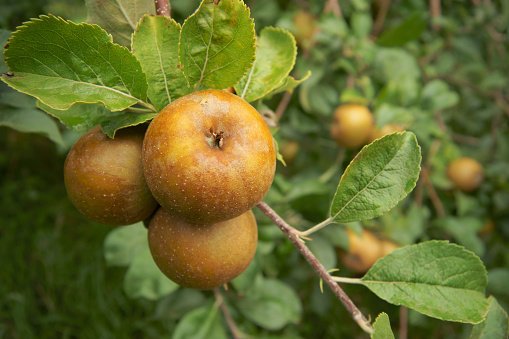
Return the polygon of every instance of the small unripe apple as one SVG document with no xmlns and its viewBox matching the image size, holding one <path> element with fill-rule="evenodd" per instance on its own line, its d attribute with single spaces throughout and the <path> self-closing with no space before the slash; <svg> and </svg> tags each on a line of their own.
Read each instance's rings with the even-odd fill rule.
<svg viewBox="0 0 509 339">
<path fill-rule="evenodd" d="M 449 178 L 458 189 L 465 192 L 471 192 L 475 190 L 479 187 L 483 180 L 484 174 L 483 168 L 481 164 L 474 159 L 467 157 L 461 157 L 451 162 L 448 166 L 447 170 L 447 174 Z"/>
<path fill-rule="evenodd" d="M 211 289 L 227 283 L 245 270 L 254 256 L 257 244 L 257 225 L 254 215 L 250 210 L 232 219 L 212 224 L 201 225 L 191 224 L 172 215 L 161 207 L 150 222 L 148 234 L 149 246 L 155 262 L 162 272 L 172 280 L 182 286 L 200 289 Z"/>
<path fill-rule="evenodd" d="M 384 257 L 400 247 L 400 246 L 389 240 L 384 240 L 381 240 L 381 257 Z"/>
<path fill-rule="evenodd" d="M 233 218 L 247 211 L 262 199 L 270 187 L 274 177 L 276 164 L 276 156 L 275 147 L 271 133 L 262 116 L 248 103 L 236 95 L 220 90 L 206 90 L 186 95 L 171 103 L 158 114 L 148 128 L 143 145 L 143 167 L 148 186 L 159 204 L 173 214 L 191 223 L 213 223 Z"/>
<path fill-rule="evenodd" d="M 390 134 L 398 132 L 402 132 L 404 129 L 401 125 L 395 124 L 388 124 L 386 125 L 385 125 L 381 128 L 374 128 L 369 138 L 370 143 L 371 142 L 375 140 L 383 137 Z"/>
<path fill-rule="evenodd" d="M 101 223 L 113 225 L 127 225 L 143 220 L 152 214 L 157 205 L 149 190 L 144 178 L 142 166 L 142 146 L 145 128 L 140 126 L 122 129 L 117 132 L 114 140 L 107 137 L 98 127 L 93 129 L 79 139 L 69 152 L 64 165 L 64 180 L 68 195 L 75 207 L 88 218 Z"/>
<path fill-rule="evenodd" d="M 292 163 L 296 156 L 297 156 L 300 147 L 298 142 L 294 141 L 285 141 L 281 143 L 280 148 L 280 152 L 283 157 L 284 161 L 288 164 Z"/>
<path fill-rule="evenodd" d="M 364 229 L 360 235 L 350 230 L 347 230 L 349 245 L 347 253 L 342 256 L 342 260 L 344 265 L 355 272 L 362 273 L 366 272 L 379 258 L 383 256 L 382 242 L 371 232 Z"/>
<path fill-rule="evenodd" d="M 303 10 L 298 10 L 293 17 L 294 33 L 295 38 L 297 42 L 302 48 L 307 49 L 313 44 L 314 37 L 318 30 L 315 17 L 310 13 Z"/>
<path fill-rule="evenodd" d="M 340 106 L 335 110 L 333 120 L 331 127 L 331 137 L 341 146 L 354 149 L 365 145 L 369 140 L 369 138 L 374 128 L 374 120 L 372 115 L 368 108 L 364 106 L 356 104 L 345 104 Z"/>
</svg>

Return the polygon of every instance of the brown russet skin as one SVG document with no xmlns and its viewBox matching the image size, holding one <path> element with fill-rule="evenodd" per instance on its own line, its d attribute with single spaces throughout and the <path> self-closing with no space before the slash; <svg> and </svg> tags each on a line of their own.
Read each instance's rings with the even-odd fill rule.
<svg viewBox="0 0 509 339">
<path fill-rule="evenodd" d="M 97 127 L 82 136 L 71 149 L 66 159 L 64 167 L 64 180 L 68 195 L 75 207 L 83 214 L 92 220 L 105 224 L 114 225 L 127 225 L 143 220 L 152 214 L 157 205 L 146 184 L 143 174 L 141 156 L 143 139 L 145 128 L 140 126 L 123 129 L 118 131 L 114 139 L 108 137 Z"/>
<path fill-rule="evenodd" d="M 260 201 L 269 189 L 274 178 L 276 163 L 275 147 L 271 133 L 263 118 L 254 108 L 241 98 L 225 91 L 217 90 L 207 90 L 190 94 L 180 98 L 163 109 L 150 124 L 145 137 L 143 148 L 143 164 L 145 176 L 149 187 L 159 204 L 170 212 L 191 223 L 209 224 L 233 218 L 247 211 Z"/>
<path fill-rule="evenodd" d="M 475 190 L 479 187 L 482 182 L 484 177 L 484 173 L 482 165 L 474 159 L 467 157 L 461 157 L 451 162 L 448 166 L 447 170 L 447 174 L 449 178 L 457 188 L 464 192 L 471 192 Z"/>
<path fill-rule="evenodd" d="M 335 110 L 331 127 L 331 137 L 341 146 L 351 149 L 358 148 L 368 143 L 371 134 L 374 128 L 374 120 L 372 115 L 368 108 L 364 106 L 356 104 L 345 104 L 340 106 Z"/>
<path fill-rule="evenodd" d="M 160 269 L 165 275 L 178 284 L 185 287 L 201 289 L 211 289 L 227 283 L 245 270 L 255 255 L 257 243 L 257 226 L 254 214 L 250 210 L 232 219 L 212 224 L 202 225 L 190 224 L 172 215 L 161 207 L 151 221 L 148 233 L 149 246 L 155 262 Z"/>
<path fill-rule="evenodd" d="M 364 273 L 379 259 L 389 254 L 400 246 L 388 240 L 382 240 L 377 237 L 371 232 L 364 229 L 360 235 L 348 229 L 349 248 L 347 253 L 341 254 L 341 258 L 344 265 L 348 268 L 358 273 Z"/>
<path fill-rule="evenodd" d="M 369 138 L 370 143 L 371 142 L 375 140 L 383 137 L 387 135 L 395 133 L 404 131 L 404 129 L 401 125 L 395 124 L 387 124 L 380 128 L 374 128 Z"/>
</svg>

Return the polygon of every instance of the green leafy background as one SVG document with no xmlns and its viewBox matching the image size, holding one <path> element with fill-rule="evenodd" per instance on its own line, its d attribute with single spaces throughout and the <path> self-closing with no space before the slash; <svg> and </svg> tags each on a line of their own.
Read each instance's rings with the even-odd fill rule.
<svg viewBox="0 0 509 339">
<path fill-rule="evenodd" d="M 324 1 L 301 2 L 260 0 L 245 2 L 256 23 L 256 32 L 239 1 L 222 0 L 214 15 L 227 24 L 219 34 L 199 37 L 199 13 L 185 21 L 200 4 L 196 1 L 172 1 L 173 20 L 142 15 L 153 14 L 153 1 L 103 1 L 87 0 L 88 11 L 81 1 L 41 0 L 35 1 L 19 0 L 0 3 L 0 42 L 2 47 L 18 25 L 47 12 L 75 22 L 99 23 L 106 31 L 85 24 L 75 25 L 50 16 L 41 18 L 58 26 L 56 30 L 67 37 L 59 45 L 79 46 L 93 38 L 111 52 L 109 62 L 127 61 L 131 66 L 117 72 L 136 81 L 134 88 L 106 82 L 109 91 L 132 94 L 133 99 L 104 108 L 104 94 L 93 93 L 86 103 L 61 90 L 52 93 L 47 71 L 19 62 L 25 56 L 41 57 L 41 41 L 34 32 L 21 37 L 34 41 L 26 51 L 13 41 L 7 50 L 7 63 L 15 75 L 3 76 L 0 86 L 0 204 L 3 222 L 0 232 L 0 250 L 3 266 L 0 277 L 0 337 L 43 338 L 68 337 L 143 338 L 225 338 L 230 336 L 212 293 L 180 288 L 163 277 L 153 266 L 146 244 L 146 231 L 140 224 L 112 230 L 86 220 L 68 203 L 61 174 L 66 152 L 81 133 L 98 124 L 112 137 L 117 129 L 148 121 L 167 103 L 195 88 L 222 88 L 234 86 L 240 94 L 251 74 L 245 97 L 261 112 L 275 112 L 285 91 L 294 92 L 274 134 L 287 165 L 280 165 L 272 188 L 265 200 L 293 225 L 304 229 L 324 220 L 345 206 L 346 191 L 371 193 L 364 200 L 374 204 L 364 211 L 354 210 L 315 235 L 307 244 L 328 269 L 339 268 L 335 275 L 358 278 L 363 276 L 344 267 L 341 254 L 349 247 L 343 222 L 353 230 L 367 229 L 400 245 L 423 244 L 407 247 L 379 261 L 363 279 L 366 286 L 344 286 L 346 291 L 374 322 L 374 338 L 388 338 L 398 327 L 400 303 L 409 307 L 408 322 L 410 337 L 463 338 L 503 338 L 507 330 L 509 259 L 507 244 L 509 237 L 509 176 L 508 101 L 508 47 L 509 7 L 504 1 L 451 3 L 442 2 L 442 17 L 431 19 L 427 2 L 392 3 L 381 26 L 378 17 L 382 2 L 340 1 L 341 17 L 323 13 Z M 259 244 L 254 262 L 223 294 L 227 307 L 243 333 L 262 338 L 357 337 L 362 332 L 327 288 L 320 290 L 320 282 L 293 247 L 273 224 L 258 212 Z M 451 319 L 444 310 L 424 311 L 416 303 L 394 298 L 394 291 L 368 291 L 370 279 L 387 279 L 398 266 L 398 256 L 431 245 L 455 252 L 453 258 L 470 258 L 469 269 L 476 268 L 483 281 L 475 286 L 480 307 Z M 358 102 L 369 106 L 379 127 L 395 122 L 410 132 L 385 138 L 362 150 L 341 150 L 328 135 L 333 109 L 342 102 Z M 101 77 L 94 76 L 89 67 L 68 59 L 70 50 L 60 54 L 63 64 L 48 55 L 39 60 L 65 76 L 67 82 L 55 82 L 63 89 L 77 77 L 95 85 L 101 80 L 116 76 L 110 67 L 99 63 L 94 49 L 70 48 Z M 454 190 L 444 171 L 448 163 L 462 154 L 476 158 L 485 167 L 485 180 L 477 191 L 465 194 Z M 383 196 L 357 176 L 373 170 L 376 163 L 385 169 L 384 152 L 402 148 L 401 160 L 389 170 L 399 171 L 397 177 L 381 171 L 381 177 L 398 188 Z M 306 39 L 297 13 L 311 12 L 315 25 Z M 11 90 L 7 84 L 28 93 L 35 83 L 28 78 L 39 80 L 40 88 L 35 94 L 41 101 Z M 429 182 L 415 182 L 420 169 L 415 134 Z M 442 238 L 466 247 L 457 253 L 455 245 L 424 241 Z M 187 47 L 178 47 L 177 30 L 185 30 Z M 226 76 L 216 67 L 233 60 Z M 209 50 L 218 54 L 204 64 L 203 52 Z M 223 16 L 234 7 L 241 21 Z M 472 290 L 471 282 L 459 281 L 457 288 Z M 190 54 L 199 61 L 199 70 L 190 66 Z M 425 261 L 435 260 L 434 251 L 416 251 L 429 254 Z M 471 300 L 464 300 L 463 311 L 474 304 Z M 288 31 L 296 37 L 298 55 L 295 60 L 295 43 Z M 1 56 L 0 71 L 9 70 Z M 441 321 L 436 318 L 454 320 L 477 325 Z M 243 25 L 238 37 L 233 35 L 238 24 Z M 161 55 L 149 53 L 159 46 Z M 219 37 L 229 36 L 230 45 Z M 415 183 L 415 191 L 404 198 Z M 487 220 L 495 226 L 486 229 Z M 77 33 L 81 41 L 71 39 Z M 420 303 L 427 298 L 417 295 Z"/>
</svg>

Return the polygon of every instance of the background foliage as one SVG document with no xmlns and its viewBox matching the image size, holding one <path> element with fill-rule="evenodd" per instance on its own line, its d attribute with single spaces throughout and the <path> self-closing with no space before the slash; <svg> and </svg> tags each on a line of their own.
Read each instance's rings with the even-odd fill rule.
<svg viewBox="0 0 509 339">
<path fill-rule="evenodd" d="M 341 18 L 324 11 L 324 1 L 285 1 L 259 0 L 247 2 L 262 42 L 272 51 L 278 30 L 262 29 L 270 25 L 286 28 L 295 34 L 300 49 L 293 77 L 304 78 L 310 69 L 313 75 L 296 90 L 279 122 L 277 138 L 288 166 L 280 166 L 273 187 L 265 200 L 295 226 L 308 227 L 327 218 L 339 175 L 357 152 L 341 150 L 328 135 L 333 109 L 342 102 L 358 102 L 370 106 L 379 127 L 394 122 L 415 133 L 422 148 L 424 171 L 415 191 L 387 215 L 361 223 L 349 224 L 352 229 L 367 228 L 403 246 L 430 239 L 446 239 L 461 244 L 481 257 L 488 270 L 488 292 L 498 299 L 489 306 L 496 316 L 509 309 L 509 252 L 506 247 L 509 235 L 509 145 L 508 52 L 509 5 L 504 1 L 443 2 L 439 17 L 423 1 L 393 1 L 382 20 L 384 5 L 391 1 L 341 1 Z M 0 251 L 3 265 L 0 275 L 0 337 L 39 338 L 70 337 L 158 338 L 172 334 L 175 338 L 228 336 L 211 293 L 179 288 L 160 276 L 136 241 L 145 237 L 141 224 L 113 231 L 85 220 L 67 201 L 61 173 L 66 151 L 80 133 L 67 130 L 36 108 L 34 100 L 9 90 L 2 82 L 0 86 L 0 126 L 0 186 L 0 209 L 3 223 L 0 229 Z M 233 282 L 235 289 L 224 294 L 232 313 L 243 331 L 257 337 L 352 337 L 360 331 L 328 289 L 321 293 L 318 280 L 284 236 L 269 220 L 258 214 L 260 241 L 256 257 L 247 272 Z M 86 20 L 85 5 L 79 1 L 40 0 L 36 1 L 4 1 L 0 6 L 0 40 L 3 45 L 9 33 L 25 20 L 43 13 L 52 13 L 78 22 Z M 460 155 L 472 156 L 483 164 L 487 178 L 477 192 L 467 194 L 454 190 L 445 173 L 446 164 Z M 340 267 L 342 276 L 357 276 L 343 267 L 337 253 L 348 249 L 344 228 L 333 225 L 314 235 L 310 247 L 327 268 Z M 409 311 L 409 330 L 412 338 L 469 336 L 472 326 L 440 321 Z M 345 286 L 345 290 L 372 318 L 385 311 L 397 329 L 399 308 L 384 302 L 361 286 Z M 180 23 L 197 7 L 198 2 L 173 0 L 173 18 Z M 256 103 L 258 109 L 276 111 L 282 95 Z M 125 34 L 132 28 L 118 25 L 114 40 L 125 45 Z M 253 101 L 264 95 L 255 82 L 246 92 Z M 254 70 L 262 77 L 268 69 L 259 66 Z M 387 320 L 382 314 L 376 322 L 385 327 Z M 20 134 L 11 128 L 39 134 Z M 0 61 L 0 72 L 8 70 Z M 94 14 L 100 24 L 100 11 Z"/>
</svg>

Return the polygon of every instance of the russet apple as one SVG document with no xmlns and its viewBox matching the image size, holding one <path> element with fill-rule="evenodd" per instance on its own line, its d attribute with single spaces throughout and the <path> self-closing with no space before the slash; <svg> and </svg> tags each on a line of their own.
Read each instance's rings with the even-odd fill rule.
<svg viewBox="0 0 509 339">
<path fill-rule="evenodd" d="M 467 157 L 461 157 L 449 163 L 447 170 L 447 174 L 449 178 L 458 189 L 465 192 L 471 192 L 477 189 L 483 181 L 484 173 L 482 165 L 474 159 Z"/>
<path fill-rule="evenodd" d="M 368 143 L 371 134 L 374 128 L 374 120 L 372 115 L 368 108 L 364 106 L 356 104 L 343 104 L 335 110 L 330 131 L 331 137 L 341 146 L 353 149 L 358 148 Z"/>
<path fill-rule="evenodd" d="M 257 244 L 257 226 L 255 218 L 251 210 L 244 213 L 232 219 L 211 224 L 191 224 L 171 214 L 161 207 L 150 221 L 148 236 L 150 249 L 155 262 L 162 272 L 172 280 L 182 286 L 201 289 L 209 289 L 223 285 L 245 270 L 254 256 Z"/>
<path fill-rule="evenodd" d="M 69 198 L 77 209 L 90 219 L 101 223 L 113 225 L 127 225 L 143 220 L 152 214 L 157 205 L 149 190 L 144 178 L 142 166 L 142 144 L 145 131 L 145 127 L 140 126 L 120 129 L 113 140 L 108 137 L 97 127 L 82 136 L 71 149 L 66 159 L 64 167 L 64 179 Z"/>
<path fill-rule="evenodd" d="M 149 188 L 160 205 L 171 213 L 191 223 L 209 224 L 233 218 L 247 211 L 263 198 L 271 185 L 275 174 L 276 158 L 275 146 L 271 133 L 262 116 L 248 103 L 236 95 L 220 90 L 206 90 L 193 93 L 180 98 L 163 109 L 154 119 L 147 130 L 143 147 L 143 165 L 145 175 Z"/>
</svg>

